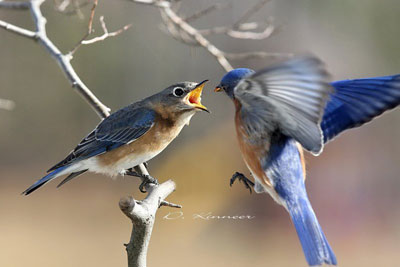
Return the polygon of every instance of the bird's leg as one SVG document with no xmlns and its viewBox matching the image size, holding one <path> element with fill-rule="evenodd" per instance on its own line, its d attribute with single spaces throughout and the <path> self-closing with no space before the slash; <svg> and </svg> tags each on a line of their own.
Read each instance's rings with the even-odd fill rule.
<svg viewBox="0 0 400 267">
<path fill-rule="evenodd" d="M 140 183 L 139 189 L 142 193 L 146 193 L 146 189 L 145 188 L 147 184 L 152 184 L 157 185 L 159 184 L 157 179 L 149 175 L 144 175 L 142 176 L 143 178 L 141 185 Z"/>
<path fill-rule="evenodd" d="M 125 173 L 126 175 L 138 177 L 142 179 L 142 183 L 140 184 L 139 189 L 142 193 L 146 193 L 146 192 L 145 188 L 147 184 L 153 184 L 158 185 L 158 183 L 157 179 L 149 175 L 145 174 L 141 174 L 133 170 L 133 168 L 129 168 L 131 169 L 127 169 Z"/>
<path fill-rule="evenodd" d="M 230 184 L 231 188 L 232 186 L 237 179 L 240 181 L 242 181 L 246 188 L 250 190 L 250 193 L 252 193 L 252 188 L 254 188 L 254 183 L 243 174 L 238 172 L 235 172 L 232 176 L 230 180 Z"/>
</svg>

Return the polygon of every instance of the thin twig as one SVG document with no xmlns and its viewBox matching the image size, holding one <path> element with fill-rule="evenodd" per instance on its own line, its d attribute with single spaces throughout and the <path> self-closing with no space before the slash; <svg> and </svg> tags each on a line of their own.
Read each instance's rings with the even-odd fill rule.
<svg viewBox="0 0 400 267">
<path fill-rule="evenodd" d="M 98 4 L 98 0 L 94 0 L 93 5 L 91 9 L 90 15 L 88 23 L 88 29 L 86 33 L 82 38 L 75 46 L 70 52 L 69 55 L 72 56 L 79 48 L 82 44 L 83 41 L 92 33 L 93 27 L 93 21 L 95 13 L 95 10 Z"/>
<path fill-rule="evenodd" d="M 89 20 L 88 29 L 87 35 L 91 34 L 92 33 L 92 29 L 93 21 L 95 13 L 95 10 L 98 4 L 98 0 L 94 0 L 94 1 L 91 11 Z"/>
<path fill-rule="evenodd" d="M 0 27 L 5 29 L 16 34 L 29 38 L 35 38 L 37 37 L 37 33 L 33 31 L 28 30 L 14 25 L 1 20 L 0 21 Z"/>
<path fill-rule="evenodd" d="M 167 0 L 130 0 L 131 2 L 153 6 L 159 8 L 165 27 L 170 35 L 174 38 L 186 44 L 193 46 L 201 46 L 209 53 L 216 58 L 219 64 L 223 67 L 225 71 L 229 71 L 233 69 L 232 65 L 228 60 L 234 60 L 252 58 L 277 57 L 284 57 L 291 56 L 287 54 L 259 52 L 243 53 L 238 53 L 235 57 L 235 53 L 229 53 L 221 50 L 208 40 L 205 36 L 212 34 L 224 34 L 233 38 L 238 39 L 260 40 L 269 38 L 275 31 L 275 27 L 269 21 L 261 32 L 250 31 L 259 28 L 259 24 L 254 22 L 250 23 L 246 22 L 250 17 L 270 0 L 262 0 L 248 10 L 230 27 L 216 27 L 211 29 L 201 30 L 197 29 L 188 23 L 201 17 L 216 9 L 218 5 L 213 5 L 188 17 L 183 18 L 176 13 L 171 2 Z"/>
<path fill-rule="evenodd" d="M 160 10 L 165 17 L 169 20 L 180 30 L 184 32 L 201 46 L 205 48 L 210 54 L 214 56 L 220 65 L 227 71 L 229 71 L 233 69 L 232 65 L 229 62 L 225 57 L 223 52 L 210 42 L 202 35 L 196 29 L 186 22 L 173 11 L 169 2 L 167 1 L 143 0 L 131 0 L 132 2 L 149 5 L 152 5 L 160 8 Z"/>
<path fill-rule="evenodd" d="M 182 19 L 184 20 L 188 23 L 189 23 L 212 12 L 217 10 L 224 9 L 224 8 L 232 6 L 231 4 L 226 4 L 216 3 L 191 15 Z"/>
<path fill-rule="evenodd" d="M 129 29 L 132 25 L 133 24 L 126 25 L 122 28 L 118 30 L 113 32 L 109 32 L 107 28 L 104 19 L 104 15 L 99 18 L 104 34 L 100 36 L 93 38 L 89 40 L 86 40 L 89 35 L 93 32 L 93 19 L 95 14 L 95 10 L 97 6 L 99 0 L 95 0 L 95 1 L 92 7 L 88 25 L 88 31 L 69 53 L 69 56 L 73 56 L 76 51 L 83 45 L 86 45 L 95 43 L 101 41 L 103 41 L 108 38 L 116 36 Z"/>
<path fill-rule="evenodd" d="M 96 42 L 102 41 L 110 37 L 112 37 L 116 36 L 129 29 L 132 25 L 133 24 L 126 25 L 122 28 L 116 31 L 109 33 L 105 23 L 104 21 L 104 17 L 102 15 L 100 18 L 100 21 L 104 34 L 102 35 L 89 40 L 83 40 L 82 39 L 81 44 L 84 45 L 92 44 Z"/>
<path fill-rule="evenodd" d="M 253 6 L 248 9 L 233 25 L 232 29 L 238 29 L 240 25 L 244 23 L 254 14 L 258 11 L 271 0 L 261 0 Z"/>
<path fill-rule="evenodd" d="M 221 26 L 223 27 L 215 27 L 215 28 L 199 30 L 200 33 L 204 35 L 221 34 L 225 34 L 233 38 L 239 39 L 260 40 L 266 39 L 270 37 L 272 34 L 276 32 L 275 28 L 272 24 L 268 24 L 264 30 L 265 31 L 259 32 L 254 32 L 249 30 L 255 29 L 259 27 L 258 24 L 253 22 L 254 23 L 246 23 L 241 25 L 239 30 L 235 30 L 231 29 L 233 28 Z"/>
<path fill-rule="evenodd" d="M 166 206 L 174 208 L 182 208 L 182 207 L 181 205 L 172 203 L 164 200 L 165 201 L 161 201 L 160 206 L 160 207 L 162 206 Z"/>
<path fill-rule="evenodd" d="M 230 31 L 232 31 L 232 27 L 223 26 L 219 26 L 217 27 L 216 27 L 208 29 L 203 29 L 199 30 L 200 33 L 204 35 L 219 34 L 226 34 Z M 254 22 L 249 22 L 251 23 L 247 23 L 241 24 L 238 30 L 243 31 L 248 31 L 257 29 L 259 27 L 258 23 Z"/>
<path fill-rule="evenodd" d="M 270 37 L 274 32 L 275 31 L 275 27 L 272 25 L 268 25 L 263 32 L 258 33 L 258 32 L 245 31 L 241 31 L 231 30 L 226 33 L 228 35 L 231 37 L 239 39 L 243 39 L 260 40 L 266 39 Z"/>
</svg>

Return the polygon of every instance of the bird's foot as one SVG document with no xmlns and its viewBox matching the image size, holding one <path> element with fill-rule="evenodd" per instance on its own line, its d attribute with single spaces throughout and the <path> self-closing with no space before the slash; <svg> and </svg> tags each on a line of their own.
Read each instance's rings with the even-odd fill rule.
<svg viewBox="0 0 400 267">
<path fill-rule="evenodd" d="M 142 175 L 142 180 L 143 178 L 141 185 L 140 183 L 139 189 L 142 193 L 146 193 L 147 192 L 145 188 L 146 188 L 146 185 L 151 184 L 157 185 L 159 184 L 156 178 L 153 177 L 149 175 Z"/>
<path fill-rule="evenodd" d="M 238 172 L 235 172 L 232 176 L 230 180 L 230 184 L 231 188 L 232 186 L 236 180 L 242 181 L 246 188 L 250 190 L 250 193 L 252 193 L 252 188 L 254 188 L 254 183 L 243 174 Z"/>
<path fill-rule="evenodd" d="M 133 176 L 138 177 L 142 179 L 142 183 L 140 184 L 139 189 L 142 193 L 146 193 L 147 192 L 145 188 L 147 186 L 145 185 L 151 184 L 158 185 L 158 183 L 157 179 L 149 175 L 143 174 L 141 174 L 135 171 L 131 168 L 132 169 L 128 169 L 125 174 L 131 176 Z"/>
</svg>

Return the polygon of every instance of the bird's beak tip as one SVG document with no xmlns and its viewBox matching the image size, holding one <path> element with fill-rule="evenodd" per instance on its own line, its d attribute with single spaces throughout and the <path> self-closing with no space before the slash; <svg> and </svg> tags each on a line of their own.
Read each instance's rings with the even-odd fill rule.
<svg viewBox="0 0 400 267">
<path fill-rule="evenodd" d="M 214 92 L 221 92 L 222 90 L 223 89 L 219 86 L 217 86 L 214 90 Z"/>
<path fill-rule="evenodd" d="M 196 85 L 196 87 L 188 94 L 187 98 L 190 105 L 194 107 L 207 112 L 210 113 L 208 109 L 203 105 L 201 103 L 201 97 L 202 91 L 205 85 L 205 83 L 209 80 L 204 80 Z"/>
</svg>

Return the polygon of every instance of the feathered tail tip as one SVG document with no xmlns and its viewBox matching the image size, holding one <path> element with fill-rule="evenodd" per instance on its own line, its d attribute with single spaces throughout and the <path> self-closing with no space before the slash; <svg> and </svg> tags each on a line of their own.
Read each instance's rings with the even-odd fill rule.
<svg viewBox="0 0 400 267">
<path fill-rule="evenodd" d="M 62 172 L 67 168 L 70 166 L 63 166 L 53 171 L 37 181 L 22 193 L 22 195 L 28 195 L 36 190 L 48 182 L 57 177 L 65 173 Z"/>
<path fill-rule="evenodd" d="M 287 207 L 301 243 L 305 256 L 309 266 L 320 266 L 324 264 L 333 265 L 337 265 L 336 257 L 327 240 L 318 222 L 314 212 L 312 209 L 311 205 L 307 199 L 302 199 L 294 203 L 287 203 Z"/>
</svg>

